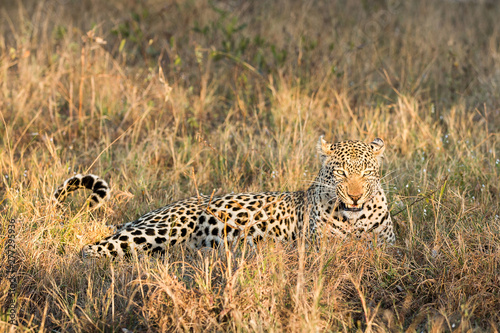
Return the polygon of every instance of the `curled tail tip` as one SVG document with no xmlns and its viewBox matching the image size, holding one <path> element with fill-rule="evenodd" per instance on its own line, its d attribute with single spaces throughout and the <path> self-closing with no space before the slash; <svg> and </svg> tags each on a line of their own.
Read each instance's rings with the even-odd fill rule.
<svg viewBox="0 0 500 333">
<path fill-rule="evenodd" d="M 89 198 L 90 198 L 92 207 L 97 207 L 101 205 L 105 201 L 109 199 L 110 193 L 110 186 L 105 180 L 98 176 L 93 174 L 77 174 L 65 180 L 63 184 L 57 188 L 53 195 L 56 201 L 60 203 L 64 201 L 70 192 L 72 192 L 82 188 L 90 189 L 92 193 Z"/>
</svg>

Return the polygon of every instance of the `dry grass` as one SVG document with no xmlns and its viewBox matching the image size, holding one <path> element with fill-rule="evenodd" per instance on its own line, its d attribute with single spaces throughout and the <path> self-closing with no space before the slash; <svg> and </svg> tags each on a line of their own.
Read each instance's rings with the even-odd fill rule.
<svg viewBox="0 0 500 333">
<path fill-rule="evenodd" d="M 3 5 L 0 22 L 1 208 L 2 235 L 7 235 L 9 219 L 16 218 L 16 295 L 20 331 L 187 331 L 425 331 L 497 331 L 500 324 L 500 156 L 498 145 L 500 126 L 500 5 L 494 1 L 330 1 L 218 2 L 194 1 L 71 1 L 19 2 Z M 165 257 L 115 262 L 82 262 L 79 248 L 110 233 L 110 228 L 170 202 L 196 193 L 193 171 L 200 192 L 224 191 L 291 190 L 305 189 L 319 167 L 314 148 L 320 134 L 331 140 L 384 138 L 388 147 L 384 167 L 384 183 L 395 215 L 398 241 L 394 248 L 368 250 L 364 244 L 336 239 L 308 240 L 303 248 L 292 243 L 269 243 L 252 250 L 217 253 L 212 251 L 194 252 L 178 246 Z M 49 199 L 56 186 L 73 173 L 89 171 L 107 178 L 114 188 L 111 204 L 98 211 L 81 210 L 84 195 L 75 196 L 65 210 L 57 210 Z M 10 300 L 5 236 L 0 243 L 2 279 L 0 283 L 1 328 L 8 331 L 6 308 Z"/>
</svg>

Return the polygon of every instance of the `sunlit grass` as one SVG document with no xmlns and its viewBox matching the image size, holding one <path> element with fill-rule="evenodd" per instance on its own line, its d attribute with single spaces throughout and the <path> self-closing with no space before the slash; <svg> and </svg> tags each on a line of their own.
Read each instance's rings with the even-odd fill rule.
<svg viewBox="0 0 500 333">
<path fill-rule="evenodd" d="M 367 1 L 305 2 L 294 1 L 256 2 L 98 2 L 90 0 L 83 3 L 51 1 L 40 3 L 29 1 L 6 4 L 0 14 L 0 121 L 1 219 L 2 235 L 7 235 L 9 220 L 16 219 L 17 286 L 15 292 L 20 327 L 27 331 L 236 331 L 419 331 L 497 331 L 500 324 L 500 154 L 497 146 L 500 126 L 500 38 L 499 5 L 495 2 L 438 1 L 402 2 Z M 395 247 L 370 249 L 362 242 L 318 237 L 295 243 L 265 243 L 253 248 L 192 251 L 181 246 L 170 249 L 165 258 L 143 257 L 127 261 L 82 261 L 81 247 L 109 235 L 114 227 L 173 201 L 200 193 L 306 189 L 320 167 L 314 144 L 323 133 L 328 141 L 383 138 L 387 146 L 383 167 L 383 182 L 396 225 L 397 239 Z M 73 173 L 92 172 L 108 179 L 113 189 L 111 201 L 96 212 L 84 208 L 85 194 L 75 194 L 60 210 L 50 198 L 55 188 Z M 6 310 L 8 297 L 6 236 L 1 241 L 1 329 L 8 330 Z"/>
</svg>

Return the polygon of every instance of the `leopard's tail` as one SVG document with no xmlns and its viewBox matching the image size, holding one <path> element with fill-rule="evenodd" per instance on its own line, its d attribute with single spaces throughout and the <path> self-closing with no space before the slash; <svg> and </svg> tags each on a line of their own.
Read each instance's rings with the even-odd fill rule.
<svg viewBox="0 0 500 333">
<path fill-rule="evenodd" d="M 64 201 L 69 194 L 70 193 L 79 189 L 88 189 L 93 191 L 90 197 L 90 206 L 95 208 L 103 204 L 107 200 L 109 199 L 110 193 L 110 187 L 107 182 L 103 179 L 95 175 L 91 174 L 84 175 L 78 174 L 64 181 L 62 185 L 58 187 L 54 194 L 55 199 L 60 203 Z"/>
</svg>

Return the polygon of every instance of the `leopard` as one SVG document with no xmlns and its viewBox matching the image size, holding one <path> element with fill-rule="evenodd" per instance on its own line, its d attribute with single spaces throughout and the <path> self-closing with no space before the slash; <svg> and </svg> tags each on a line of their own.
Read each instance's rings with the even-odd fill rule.
<svg viewBox="0 0 500 333">
<path fill-rule="evenodd" d="M 192 249 L 211 248 L 245 241 L 253 245 L 265 239 L 284 240 L 295 240 L 299 237 L 310 235 L 363 238 L 368 237 L 379 244 L 394 244 L 396 239 L 386 196 L 381 184 L 380 166 L 385 148 L 384 140 L 377 138 L 369 143 L 357 140 L 351 140 L 329 143 L 321 136 L 315 146 L 322 166 L 307 190 L 241 193 L 234 193 L 222 195 L 208 195 L 198 194 L 149 212 L 130 222 L 123 224 L 115 233 L 96 242 L 84 246 L 81 253 L 84 258 L 94 258 L 109 257 L 113 258 L 130 257 L 134 253 L 165 254 L 170 247 L 185 244 Z M 54 197 L 60 205 L 70 193 L 79 189 L 87 189 L 93 191 L 88 200 L 93 208 L 101 206 L 109 199 L 111 188 L 105 180 L 94 174 L 78 174 L 66 180 L 54 193 Z"/>
</svg>

